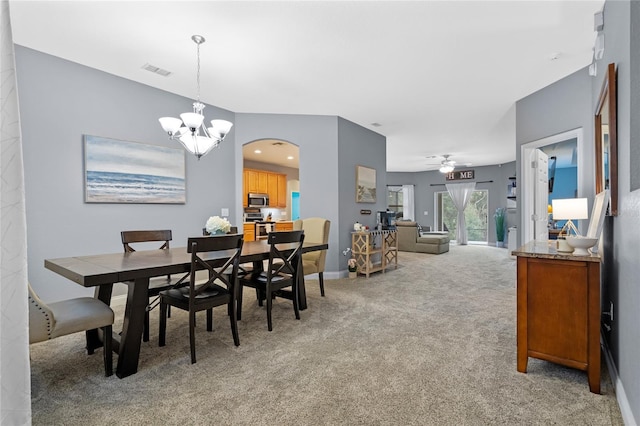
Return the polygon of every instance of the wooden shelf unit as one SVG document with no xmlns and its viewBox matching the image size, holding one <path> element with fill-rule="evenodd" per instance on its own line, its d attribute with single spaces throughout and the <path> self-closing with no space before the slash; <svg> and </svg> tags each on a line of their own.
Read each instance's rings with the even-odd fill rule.
<svg viewBox="0 0 640 426">
<path fill-rule="evenodd" d="M 377 231 L 352 232 L 352 245 L 351 250 L 357 264 L 358 274 L 364 275 L 368 278 L 371 273 L 380 271 L 384 272 L 389 266 L 394 265 L 397 270 L 398 251 L 397 246 L 397 234 L 396 230 L 375 230 Z"/>
</svg>

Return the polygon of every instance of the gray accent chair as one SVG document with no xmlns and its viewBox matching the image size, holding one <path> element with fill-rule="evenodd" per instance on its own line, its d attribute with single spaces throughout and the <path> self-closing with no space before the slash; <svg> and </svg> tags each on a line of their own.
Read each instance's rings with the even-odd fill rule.
<svg viewBox="0 0 640 426">
<path fill-rule="evenodd" d="M 434 254 L 441 254 L 449 251 L 449 237 L 447 234 L 433 233 L 420 233 L 419 227 L 417 223 L 413 221 L 397 221 L 396 225 L 398 241 L 398 251 L 427 253 Z"/>
<path fill-rule="evenodd" d="M 40 299 L 28 283 L 29 323 L 29 344 L 37 343 L 73 333 L 101 328 L 103 332 L 103 344 L 105 376 L 113 375 L 112 360 L 112 327 L 114 320 L 114 313 L 111 308 L 100 300 L 88 297 L 77 298 L 46 304 Z M 87 351 L 89 355 L 93 354 L 95 348 L 87 347 Z"/>
</svg>

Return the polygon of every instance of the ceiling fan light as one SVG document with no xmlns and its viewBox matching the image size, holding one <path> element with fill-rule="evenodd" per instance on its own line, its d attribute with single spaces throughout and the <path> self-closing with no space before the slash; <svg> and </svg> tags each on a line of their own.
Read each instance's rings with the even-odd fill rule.
<svg viewBox="0 0 640 426">
<path fill-rule="evenodd" d="M 448 164 L 443 164 L 439 169 L 440 172 L 443 173 L 449 173 L 453 171 L 454 169 L 454 167 L 452 165 Z"/>
</svg>

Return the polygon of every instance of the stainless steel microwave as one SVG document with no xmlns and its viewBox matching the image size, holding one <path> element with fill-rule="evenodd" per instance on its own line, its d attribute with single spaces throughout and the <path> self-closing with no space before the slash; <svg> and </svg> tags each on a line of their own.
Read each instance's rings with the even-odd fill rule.
<svg viewBox="0 0 640 426">
<path fill-rule="evenodd" d="M 248 206 L 251 207 L 268 207 L 269 205 L 269 198 L 268 194 L 249 193 L 248 196 Z"/>
</svg>

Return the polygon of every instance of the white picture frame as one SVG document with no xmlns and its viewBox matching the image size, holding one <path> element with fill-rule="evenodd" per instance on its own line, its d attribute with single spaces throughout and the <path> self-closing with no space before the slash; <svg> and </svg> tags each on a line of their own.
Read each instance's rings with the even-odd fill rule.
<svg viewBox="0 0 640 426">
<path fill-rule="evenodd" d="M 591 217 L 586 237 L 599 239 L 601 235 L 603 226 L 604 219 L 610 200 L 609 190 L 604 190 L 596 195 L 592 209 Z M 593 247 L 597 249 L 597 245 Z"/>
</svg>

